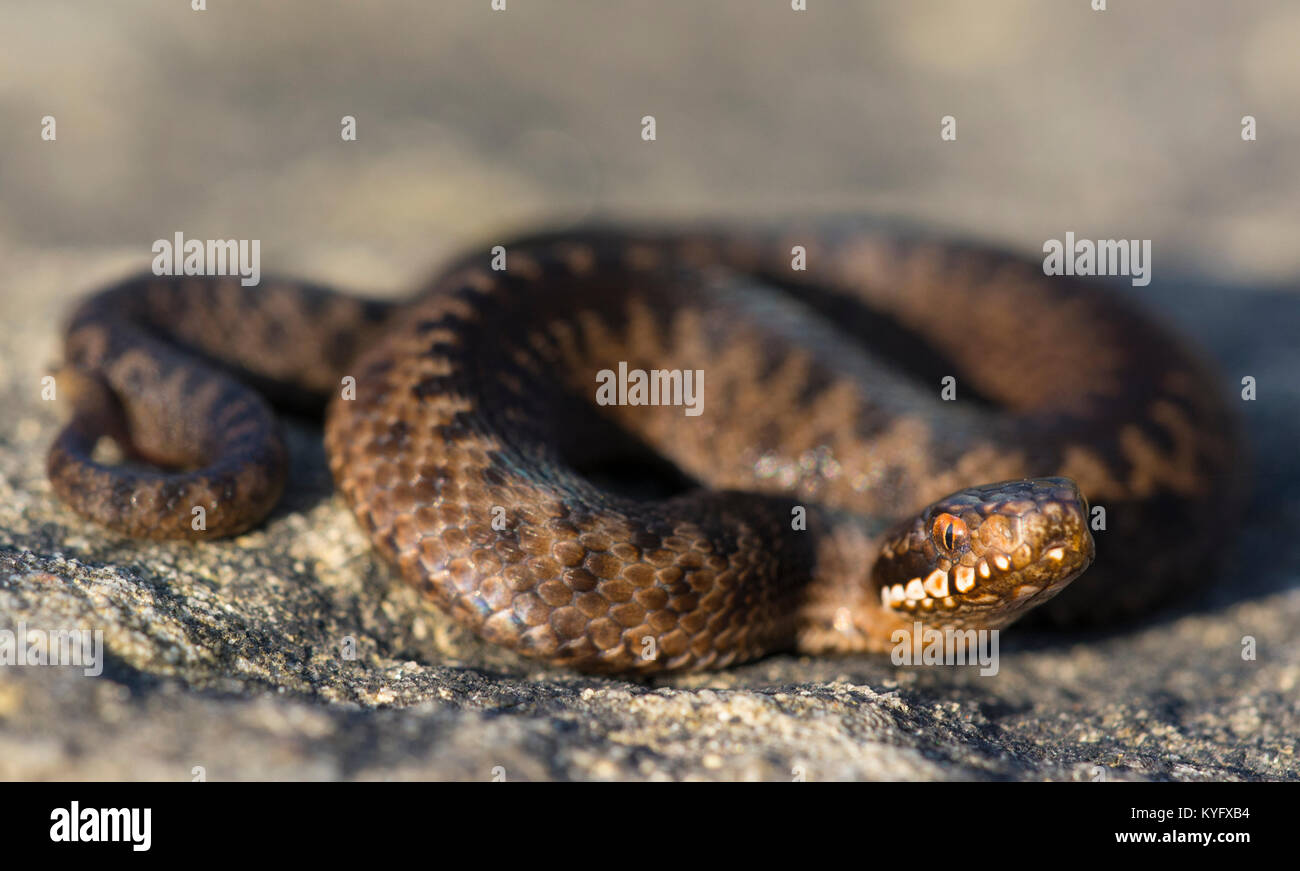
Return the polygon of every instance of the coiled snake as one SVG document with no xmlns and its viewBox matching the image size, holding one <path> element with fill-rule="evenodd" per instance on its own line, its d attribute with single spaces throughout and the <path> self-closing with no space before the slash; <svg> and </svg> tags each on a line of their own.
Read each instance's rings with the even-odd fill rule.
<svg viewBox="0 0 1300 871">
<path fill-rule="evenodd" d="M 807 652 L 888 650 L 899 627 L 998 629 L 1054 596 L 1095 562 L 1082 581 L 1043 610 L 1059 618 L 1106 618 L 1140 609 L 1203 578 L 1235 500 L 1235 426 L 1209 372 L 1182 343 L 1106 290 L 1073 278 L 1046 278 L 1040 264 L 962 244 L 894 236 L 857 225 L 796 231 L 591 229 L 535 236 L 466 255 L 409 303 L 366 301 L 302 283 L 269 279 L 246 289 L 236 278 L 140 276 L 91 296 L 72 316 L 64 344 L 75 415 L 50 450 L 48 472 L 58 496 L 81 515 L 131 537 L 217 538 L 250 529 L 278 502 L 287 460 L 269 399 L 304 408 L 329 401 L 324 434 L 334 479 L 377 548 L 425 596 L 486 639 L 547 661 L 599 672 L 716 668 L 786 648 Z M 103 435 L 159 469 L 101 465 L 91 455 Z M 696 408 L 684 405 L 682 380 L 695 376 Z"/>
</svg>

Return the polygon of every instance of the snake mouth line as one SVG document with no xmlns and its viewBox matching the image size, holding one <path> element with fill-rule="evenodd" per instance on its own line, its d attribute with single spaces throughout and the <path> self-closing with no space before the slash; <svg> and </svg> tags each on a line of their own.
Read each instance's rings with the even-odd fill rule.
<svg viewBox="0 0 1300 871">
<path fill-rule="evenodd" d="M 1084 556 L 1067 569 L 1065 563 L 1071 552 L 1066 543 L 1048 545 L 1039 557 L 1008 574 L 1033 574 L 1038 570 L 1047 569 L 1052 578 L 1044 583 L 1025 582 L 1002 592 L 978 593 L 977 571 L 961 566 L 945 571 L 937 568 L 924 578 L 914 578 L 905 584 L 897 583 L 881 588 L 881 600 L 884 607 L 897 613 L 907 613 L 976 610 L 994 611 L 1009 608 L 1013 614 L 1018 614 L 1057 595 L 1082 574 L 1093 563 L 1090 555 Z M 956 595 L 950 595 L 949 576 L 956 576 Z M 989 574 L 992 582 L 1005 585 L 1006 577 Z"/>
</svg>

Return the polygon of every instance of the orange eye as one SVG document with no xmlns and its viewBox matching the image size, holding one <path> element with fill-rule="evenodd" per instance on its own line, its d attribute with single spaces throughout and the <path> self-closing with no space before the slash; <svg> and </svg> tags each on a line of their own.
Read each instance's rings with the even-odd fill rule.
<svg viewBox="0 0 1300 871">
<path fill-rule="evenodd" d="M 950 553 L 960 547 L 967 534 L 967 529 L 964 521 L 954 515 L 943 513 L 935 518 L 932 528 L 932 539 Z"/>
</svg>

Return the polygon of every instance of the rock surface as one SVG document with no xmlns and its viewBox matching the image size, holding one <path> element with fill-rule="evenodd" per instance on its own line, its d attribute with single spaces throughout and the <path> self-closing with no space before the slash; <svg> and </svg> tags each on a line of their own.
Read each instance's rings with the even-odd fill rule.
<svg viewBox="0 0 1300 871">
<path fill-rule="evenodd" d="M 292 426 L 290 496 L 263 528 L 232 541 L 198 545 L 148 544 L 119 539 L 83 525 L 56 502 L 43 475 L 42 456 L 58 419 L 53 404 L 39 400 L 40 361 L 51 358 L 59 293 L 52 293 L 21 312 L 5 302 L 5 322 L 32 322 L 0 337 L 0 400 L 8 411 L 0 422 L 0 628 L 103 630 L 106 667 L 93 679 L 74 667 L 0 667 L 0 778 L 187 778 L 198 766 L 209 779 L 457 778 L 1046 779 L 1297 778 L 1296 735 L 1300 733 L 1300 597 L 1295 568 L 1300 562 L 1300 465 L 1295 452 L 1300 396 L 1287 380 L 1300 364 L 1300 349 L 1282 343 L 1300 320 L 1300 297 L 1240 294 L 1239 316 L 1201 321 L 1230 371 L 1255 374 L 1266 397 L 1253 405 L 1249 429 L 1263 477 L 1223 580 L 1179 610 L 1104 634 L 1009 632 L 1003 638 L 998 674 L 981 677 L 975 669 L 896 668 L 883 658 L 814 659 L 778 656 L 722 673 L 631 683 L 542 668 L 478 641 L 424 606 L 373 557 L 341 498 L 333 495 L 317 431 L 307 423 Z M 1212 311 L 1214 290 L 1182 287 L 1168 297 L 1190 310 Z M 1258 659 L 1242 659 L 1243 637 L 1257 642 Z"/>
<path fill-rule="evenodd" d="M 53 48 L 41 35 L 62 26 L 55 3 L 13 13 L 12 50 L 0 51 L 0 110 L 22 123 L 6 126 L 0 182 L 0 628 L 102 630 L 106 664 L 98 678 L 74 668 L 0 666 L 0 778 L 9 779 L 1000 779 L 1109 780 L 1300 779 L 1300 453 L 1300 296 L 1275 278 L 1296 274 L 1299 186 L 1281 136 L 1297 133 L 1293 40 L 1273 37 L 1298 21 L 1285 4 L 1194 24 L 1167 3 L 1076 21 L 1033 5 L 985 10 L 975 22 L 925 9 L 860 13 L 848 24 L 815 7 L 800 24 L 737 4 L 706 20 L 683 5 L 641 26 L 616 12 L 559 4 L 550 16 L 518 6 L 498 20 L 459 9 L 394 30 L 341 3 L 326 22 L 287 2 L 260 16 L 215 10 L 197 18 L 150 5 L 148 30 L 98 11 Z M 680 214 L 823 209 L 899 210 L 1029 245 L 1071 229 L 1156 238 L 1157 280 L 1140 295 L 1213 352 L 1229 389 L 1254 375 L 1260 399 L 1241 405 L 1255 459 L 1250 510 L 1220 579 L 1207 591 L 1139 623 L 1086 634 L 1008 631 L 995 677 L 971 669 L 895 668 L 887 659 L 774 657 L 721 673 L 633 683 L 542 668 L 481 643 L 422 604 L 378 563 L 330 483 L 316 427 L 293 423 L 290 495 L 263 527 L 236 540 L 195 546 L 128 542 L 82 524 L 53 498 L 42 463 L 60 416 L 39 382 L 58 357 L 58 323 L 72 300 L 98 284 L 146 265 L 149 240 L 170 235 L 263 237 L 263 267 L 394 293 L 465 236 L 557 208 L 570 214 L 598 208 Z M 1278 137 L 1241 159 L 1235 123 L 1249 105 Z M 1119 20 L 1141 32 L 1180 20 L 1179 41 L 1115 42 L 1103 28 Z M 930 126 L 947 110 L 961 113 L 964 151 L 944 152 Z M 351 111 L 362 119 L 357 151 L 339 151 L 338 117 Z M 617 40 L 608 55 L 591 55 L 576 18 Z M 660 152 L 637 140 L 637 119 L 660 113 Z M 46 111 L 60 115 L 60 141 L 42 145 L 33 133 Z M 1056 121 L 1040 112 L 1057 88 L 1073 103 Z M 343 74 L 310 66 L 325 44 Z M 225 64 L 220 45 L 248 46 L 240 64 Z M 775 81 L 767 69 L 804 69 L 806 77 Z M 1026 27 L 1054 28 L 1059 41 L 1030 39 Z M 1225 275 L 1199 284 L 1174 273 Z M 555 60 L 538 79 L 537 51 Z M 1122 55 L 1097 67 L 1101 50 Z M 1247 635 L 1258 657 L 1242 658 Z"/>
</svg>

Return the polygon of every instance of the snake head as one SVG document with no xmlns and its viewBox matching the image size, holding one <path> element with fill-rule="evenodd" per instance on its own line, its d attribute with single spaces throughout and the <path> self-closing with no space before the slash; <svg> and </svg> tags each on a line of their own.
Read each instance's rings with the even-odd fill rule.
<svg viewBox="0 0 1300 871">
<path fill-rule="evenodd" d="M 1075 483 L 1071 479 L 1055 477 L 1011 481 L 963 489 L 931 505 L 886 536 L 872 573 L 886 611 L 941 628 L 999 628 L 1056 595 L 1093 562 L 1094 544 L 1087 524 L 1088 505 Z"/>
</svg>

